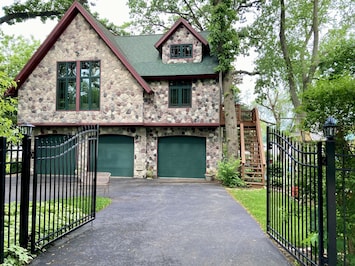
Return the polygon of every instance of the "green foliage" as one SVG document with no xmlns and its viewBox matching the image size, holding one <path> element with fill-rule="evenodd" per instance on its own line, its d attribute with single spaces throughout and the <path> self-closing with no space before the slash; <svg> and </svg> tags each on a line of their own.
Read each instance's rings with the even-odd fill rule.
<svg viewBox="0 0 355 266">
<path fill-rule="evenodd" d="M 355 188 L 355 146 L 345 142 L 341 145 L 341 140 L 337 140 L 336 151 L 337 154 L 341 154 L 344 156 L 337 156 L 336 165 L 336 194 L 337 218 L 336 222 L 338 263 L 342 265 L 355 265 Z"/>
<path fill-rule="evenodd" d="M 22 37 L 17 37 L 5 35 L 0 31 L 0 88 L 0 136 L 7 137 L 8 141 L 17 142 L 21 136 L 16 128 L 17 120 L 17 98 L 8 97 L 4 96 L 7 90 L 12 87 L 16 87 L 15 78 L 27 62 L 39 45 L 39 41 L 33 40 L 35 39 L 28 40 Z"/>
<path fill-rule="evenodd" d="M 19 162 L 15 161 L 11 162 L 7 161 L 6 164 L 6 174 L 9 174 L 20 173 L 22 169 L 22 162 Z"/>
<path fill-rule="evenodd" d="M 264 1 L 260 9 L 256 11 L 256 18 L 249 30 L 251 36 L 249 44 L 257 48 L 258 56 L 255 62 L 257 72 L 261 73 L 256 84 L 256 92 L 259 97 L 259 103 L 276 111 L 280 117 L 284 116 L 291 117 L 295 115 L 294 110 L 295 104 L 294 98 L 301 102 L 302 98 L 301 93 L 307 90 L 319 73 L 313 71 L 317 68 L 319 62 L 321 67 L 330 70 L 329 66 L 337 65 L 335 71 L 344 65 L 337 66 L 338 60 L 327 62 L 332 58 L 342 58 L 345 54 L 354 55 L 350 40 L 349 46 L 344 46 L 341 40 L 350 32 L 353 25 L 353 0 L 319 1 L 318 13 L 313 13 L 315 1 L 284 1 L 286 15 L 284 28 L 286 39 L 283 44 L 287 47 L 288 54 L 284 55 L 281 50 L 280 29 L 280 23 L 281 1 L 280 0 Z M 288 113 L 284 112 L 285 108 L 279 108 L 277 102 L 287 99 L 290 104 L 292 96 L 292 108 L 286 103 L 279 103 L 289 109 Z M 319 42 L 314 42 L 315 32 L 314 21 L 319 27 L 320 35 Z M 277 92 L 284 91 L 284 97 L 277 97 Z M 290 67 L 286 67 L 286 55 L 290 60 Z M 336 35 L 331 33 L 340 29 L 344 32 Z M 345 53 L 338 51 L 343 45 Z M 292 90 L 290 80 L 295 81 Z M 329 42 L 330 35 L 333 35 L 332 42 Z M 351 59 L 350 63 L 355 61 Z"/>
<path fill-rule="evenodd" d="M 7 266 L 14 265 L 16 266 L 27 265 L 33 258 L 30 253 L 30 251 L 26 249 L 16 245 L 11 245 L 7 250 L 4 255 L 5 257 L 4 263 L 1 265 Z"/>
<path fill-rule="evenodd" d="M 240 166 L 240 161 L 232 158 L 231 158 L 227 160 L 224 160 L 218 163 L 217 174 L 217 180 L 221 181 L 221 182 L 224 186 L 231 187 L 245 187 L 246 185 L 244 181 L 240 178 L 240 174 L 239 170 Z"/>
<path fill-rule="evenodd" d="M 76 197 L 74 198 L 70 198 L 36 203 L 37 217 L 41 224 L 37 224 L 36 232 L 41 235 L 44 234 L 51 234 L 56 228 L 64 228 L 68 223 L 73 221 L 85 216 L 91 212 L 91 197 Z M 20 206 L 21 205 L 14 202 L 9 204 L 5 204 L 4 226 L 9 228 L 9 230 L 4 230 L 5 236 L 5 255 L 6 257 L 4 265 L 26 265 L 32 258 L 27 250 L 15 245 L 15 239 L 19 239 L 18 233 L 20 233 L 14 229 L 19 228 L 20 216 L 19 218 Z M 111 199 L 103 197 L 96 197 L 96 213 L 106 207 L 111 203 Z M 51 221 L 50 225 L 43 226 L 46 221 Z M 30 214 L 32 210 L 32 202 L 30 202 Z M 29 232 L 31 229 L 31 223 L 29 220 Z M 10 247 L 6 249 L 6 248 L 10 243 Z M 54 237 L 55 233 L 51 236 Z"/>
<path fill-rule="evenodd" d="M 6 23 L 10 25 L 23 22 L 29 19 L 39 17 L 44 24 L 48 20 L 60 19 L 73 3 L 73 0 L 56 0 L 48 1 L 28 0 L 24 2 L 22 1 L 16 1 L 11 5 L 2 7 L 5 14 L 3 17 L 0 17 L 0 26 L 2 23 Z M 126 30 L 132 23 L 126 23 L 121 26 L 116 26 L 111 22 L 106 19 L 99 18 L 99 14 L 95 12 L 93 15 L 96 18 L 108 29 L 116 34 L 121 35 L 126 35 L 128 34 Z M 77 1 L 82 4 L 86 8 L 89 10 L 90 6 L 96 5 L 93 1 L 83 0 Z"/>
<path fill-rule="evenodd" d="M 17 115 L 17 99 L 13 98 L 5 97 L 4 94 L 10 86 L 16 86 L 15 82 L 10 78 L 4 72 L 0 70 L 0 126 L 1 124 L 0 131 L 0 136 L 8 138 L 8 141 L 17 142 L 19 134 L 18 130 L 15 126 L 15 118 Z"/>
<path fill-rule="evenodd" d="M 14 80 L 21 70 L 28 61 L 34 52 L 39 46 L 40 42 L 32 37 L 30 39 L 26 39 L 22 36 L 16 37 L 12 35 L 6 35 L 0 32 L 0 59 L 1 63 L 0 67 L 0 71 L 4 72 L 9 77 Z"/>
<path fill-rule="evenodd" d="M 198 1 L 192 0 L 154 0 L 150 1 L 142 0 L 128 0 L 128 5 L 130 9 L 130 15 L 135 29 L 144 34 L 151 33 L 149 34 L 166 31 L 173 25 L 177 18 L 182 17 L 188 21 L 192 26 L 200 31 L 206 30 L 206 26 L 208 23 L 210 16 L 210 7 L 209 0 L 202 0 Z"/>
<path fill-rule="evenodd" d="M 355 82 L 354 77 L 347 75 L 332 79 L 323 79 L 319 80 L 303 94 L 303 104 L 300 110 L 306 113 L 304 127 L 313 131 L 320 132 L 322 131 L 322 127 L 328 116 L 333 116 L 337 121 L 338 127 L 344 134 L 355 131 L 355 104 L 354 106 L 355 98 Z"/>
<path fill-rule="evenodd" d="M 48 19 L 52 20 L 57 18 L 61 18 L 65 12 L 69 9 L 73 2 L 73 0 L 58 0 L 48 1 L 30 0 L 24 1 L 16 1 L 11 5 L 2 7 L 5 14 L 6 15 L 0 18 L 0 24 L 7 23 L 11 25 L 17 23 L 25 21 L 32 18 L 39 17 L 41 18 L 42 22 L 44 22 Z M 78 0 L 82 4 L 87 8 L 89 7 L 88 0 Z"/>
<path fill-rule="evenodd" d="M 332 31 L 329 35 L 322 47 L 321 57 L 320 61 L 319 70 L 321 76 L 325 78 L 335 78 L 340 75 L 348 75 L 346 74 L 355 75 L 355 37 L 354 35 L 349 38 L 345 37 L 346 32 L 340 30 L 338 31 Z"/>
<path fill-rule="evenodd" d="M 233 8 L 234 6 L 234 1 L 230 0 L 226 0 L 222 1 L 212 1 L 217 3 L 213 3 L 211 20 L 208 28 L 210 32 L 209 38 L 209 42 L 211 47 L 211 53 L 218 57 L 219 65 L 215 71 L 221 71 L 224 73 L 230 71 L 232 68 L 232 63 L 235 59 L 235 58 L 239 53 L 239 45 L 240 43 L 238 34 L 236 30 L 233 26 L 238 20 L 237 14 Z"/>
</svg>

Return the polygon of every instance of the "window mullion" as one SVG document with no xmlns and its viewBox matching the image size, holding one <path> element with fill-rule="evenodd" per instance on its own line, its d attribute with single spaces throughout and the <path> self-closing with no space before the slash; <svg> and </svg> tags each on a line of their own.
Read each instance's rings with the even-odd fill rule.
<svg viewBox="0 0 355 266">
<path fill-rule="evenodd" d="M 180 106 L 181 108 L 182 104 L 182 88 L 181 85 L 178 89 L 178 106 Z"/>
<path fill-rule="evenodd" d="M 80 61 L 76 61 L 76 93 L 76 111 L 79 111 L 80 109 L 80 96 L 81 80 L 81 70 Z"/>
</svg>

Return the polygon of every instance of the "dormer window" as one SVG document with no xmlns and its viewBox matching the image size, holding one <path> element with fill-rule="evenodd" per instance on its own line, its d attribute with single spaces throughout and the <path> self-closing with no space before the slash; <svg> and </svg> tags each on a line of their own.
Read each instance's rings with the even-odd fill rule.
<svg viewBox="0 0 355 266">
<path fill-rule="evenodd" d="M 181 44 L 177 45 L 171 45 L 170 48 L 170 58 L 192 58 L 192 44 Z"/>
</svg>

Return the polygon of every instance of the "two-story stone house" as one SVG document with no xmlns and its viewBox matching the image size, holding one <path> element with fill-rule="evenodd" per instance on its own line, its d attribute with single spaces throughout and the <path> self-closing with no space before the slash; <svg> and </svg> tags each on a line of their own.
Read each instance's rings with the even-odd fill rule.
<svg viewBox="0 0 355 266">
<path fill-rule="evenodd" d="M 79 125 L 98 124 L 100 128 L 98 171 L 111 172 L 112 176 L 145 177 L 147 169 L 152 170 L 156 177 L 190 177 L 203 178 L 207 168 L 215 168 L 221 157 L 220 98 L 221 100 L 219 74 L 214 71 L 218 61 L 210 53 L 206 33 L 196 32 L 186 20 L 180 18 L 165 35 L 115 36 L 105 28 L 76 1 L 30 60 L 18 76 L 18 88 L 12 92 L 18 95 L 18 123 L 28 122 L 35 125 L 34 135 L 46 138 L 53 138 L 74 133 Z"/>
</svg>

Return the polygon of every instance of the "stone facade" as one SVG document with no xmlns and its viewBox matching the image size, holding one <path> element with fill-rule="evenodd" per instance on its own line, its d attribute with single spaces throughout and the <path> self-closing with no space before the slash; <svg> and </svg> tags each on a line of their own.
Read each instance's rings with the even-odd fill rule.
<svg viewBox="0 0 355 266">
<path fill-rule="evenodd" d="M 217 80 L 210 79 L 206 80 L 195 80 L 192 84 L 192 102 L 190 108 L 169 108 L 169 85 L 167 81 L 159 81 L 150 83 L 150 87 L 155 92 L 152 94 L 144 94 L 144 119 L 145 123 L 219 123 L 219 115 L 220 103 L 219 105 L 220 92 L 219 87 L 216 81 Z"/>
<path fill-rule="evenodd" d="M 192 34 L 187 29 L 187 28 L 182 25 L 171 35 L 171 36 L 163 46 L 162 49 L 162 62 L 167 64 L 172 63 L 198 63 L 202 61 L 202 43 Z M 192 44 L 193 46 L 192 58 L 170 58 L 170 45 L 175 45 L 178 44 Z"/>
<path fill-rule="evenodd" d="M 81 15 L 78 15 L 65 31 L 22 86 L 18 93 L 19 101 L 18 122 L 29 121 L 34 124 L 57 123 L 71 124 L 98 123 L 139 123 L 143 122 L 143 89 L 133 77 Z M 57 111 L 56 106 L 57 62 L 66 61 L 77 61 L 80 60 L 100 60 L 101 65 L 100 104 L 100 111 Z"/>
<path fill-rule="evenodd" d="M 157 167 L 158 163 L 157 159 L 158 143 L 158 137 L 175 136 L 189 136 L 202 137 L 206 138 L 206 172 L 209 169 L 216 169 L 218 161 L 221 159 L 222 150 L 222 146 L 220 142 L 220 135 L 219 128 L 175 127 L 169 127 L 165 128 L 159 127 L 100 127 L 100 135 L 122 135 L 134 138 L 134 177 L 138 178 L 142 178 L 146 176 L 146 171 L 149 169 L 153 170 L 153 175 L 157 176 L 158 171 Z M 34 129 L 34 135 L 50 135 L 54 134 L 75 135 L 77 131 L 77 127 L 43 127 Z"/>
<path fill-rule="evenodd" d="M 33 135 L 62 134 L 74 135 L 77 131 L 77 126 L 85 124 L 100 124 L 100 135 L 108 134 L 129 136 L 134 139 L 134 177 L 145 177 L 148 168 L 153 170 L 153 175 L 157 175 L 157 163 L 158 141 L 159 137 L 174 136 L 193 136 L 206 138 L 206 168 L 216 168 L 222 153 L 219 121 L 220 99 L 220 89 L 217 79 L 196 79 L 192 81 L 192 103 L 190 108 L 169 108 L 169 81 L 152 81 L 148 84 L 154 93 L 149 94 L 143 89 L 132 75 L 80 13 L 78 14 L 34 70 L 19 90 L 18 123 L 27 122 L 37 125 Z M 57 111 L 56 106 L 57 62 L 74 61 L 87 61 L 90 60 L 99 60 L 101 69 L 100 84 L 100 111 Z M 193 43 L 193 58 L 188 58 L 186 62 L 200 63 L 202 59 L 202 44 L 184 27 L 179 27 L 163 46 L 162 55 L 164 63 L 182 63 L 181 59 L 170 60 L 170 44 L 187 43 Z"/>
</svg>

